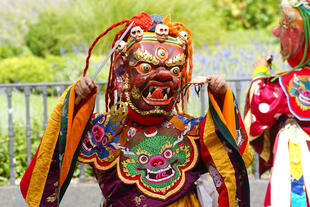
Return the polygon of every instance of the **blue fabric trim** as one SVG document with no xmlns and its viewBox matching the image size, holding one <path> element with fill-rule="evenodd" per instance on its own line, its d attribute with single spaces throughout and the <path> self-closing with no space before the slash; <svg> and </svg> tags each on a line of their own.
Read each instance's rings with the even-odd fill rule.
<svg viewBox="0 0 310 207">
<path fill-rule="evenodd" d="M 298 181 L 294 179 L 292 179 L 291 186 L 291 207 L 307 207 L 307 201 L 306 194 L 304 188 L 304 180 L 303 175 Z"/>
<path fill-rule="evenodd" d="M 103 159 L 109 156 L 110 156 L 110 152 L 106 148 L 114 149 L 113 145 L 111 145 L 111 142 L 106 142 L 108 143 L 103 144 L 103 139 L 109 140 L 107 139 L 109 139 L 106 134 L 107 132 L 111 135 L 115 133 L 118 129 L 118 128 L 113 129 L 110 123 L 113 118 L 112 116 L 107 124 L 106 121 L 107 115 L 101 114 L 100 114 L 93 120 L 93 124 L 92 128 L 88 130 L 88 133 L 90 133 L 92 137 L 91 140 L 95 147 L 92 148 L 91 151 L 86 151 L 82 146 L 81 149 L 81 154 L 83 154 L 87 156 L 90 156 L 94 154 L 100 159 Z M 102 140 L 100 141 L 96 141 L 95 138 L 96 132 L 97 131 L 93 132 L 94 127 L 98 127 L 104 130 L 104 134 Z M 118 143 L 120 137 L 119 133 L 118 135 L 116 135 L 112 141 L 112 143 Z M 105 120 L 103 123 L 99 124 L 98 121 L 103 118 L 104 116 Z M 116 123 L 113 124 L 116 125 Z"/>
<path fill-rule="evenodd" d="M 203 121 L 204 117 L 193 118 L 189 118 L 183 115 L 175 115 L 180 119 L 186 124 L 191 123 L 191 129 L 193 129 L 194 125 L 201 125 L 199 124 Z"/>
</svg>

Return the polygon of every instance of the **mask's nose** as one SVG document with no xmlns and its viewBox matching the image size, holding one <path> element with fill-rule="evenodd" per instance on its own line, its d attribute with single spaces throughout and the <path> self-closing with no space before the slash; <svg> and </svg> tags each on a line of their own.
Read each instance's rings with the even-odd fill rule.
<svg viewBox="0 0 310 207">
<path fill-rule="evenodd" d="M 281 30 L 280 27 L 277 27 L 273 29 L 272 32 L 275 36 L 279 38 L 280 34 L 281 34 Z"/>
<path fill-rule="evenodd" d="M 149 166 L 152 168 L 156 168 L 160 166 L 161 167 L 165 166 L 167 164 L 166 159 L 165 159 L 160 155 L 156 155 L 154 156 L 150 159 Z"/>
<path fill-rule="evenodd" d="M 156 69 L 156 78 L 157 80 L 162 82 L 171 81 L 172 79 L 172 77 L 170 71 L 165 68 L 166 67 L 161 66 L 157 68 Z"/>
</svg>

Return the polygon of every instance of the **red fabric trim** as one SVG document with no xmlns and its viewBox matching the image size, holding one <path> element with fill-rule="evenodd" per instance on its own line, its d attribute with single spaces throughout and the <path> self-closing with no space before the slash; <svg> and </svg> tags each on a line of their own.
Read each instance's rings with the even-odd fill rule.
<svg viewBox="0 0 310 207">
<path fill-rule="evenodd" d="M 279 134 L 278 134 L 275 141 L 273 151 L 274 152 L 273 157 L 275 158 L 277 152 L 279 138 Z M 273 166 L 274 164 L 275 159 L 273 159 Z"/>
<path fill-rule="evenodd" d="M 264 203 L 264 207 L 268 207 L 271 206 L 271 197 L 270 190 L 271 186 L 270 185 L 270 180 L 269 183 L 267 187 L 265 198 Z"/>
<path fill-rule="evenodd" d="M 245 139 L 241 146 L 239 147 L 239 151 L 242 156 L 244 152 L 248 142 L 248 136 L 246 132 L 245 127 L 240 114 L 239 109 L 238 111 L 238 116 L 240 129 L 242 130 L 245 136 Z"/>
<path fill-rule="evenodd" d="M 201 137 L 200 135 L 201 154 L 201 157 L 204 163 L 207 164 L 209 161 L 208 157 L 209 158 L 211 157 L 209 152 L 204 144 L 203 139 L 204 129 L 205 128 L 201 126 L 205 126 L 205 124 L 206 120 L 207 114 L 201 123 L 200 132 Z"/>
<path fill-rule="evenodd" d="M 221 186 L 217 188 L 218 194 L 219 192 L 218 203 L 218 207 L 229 207 L 228 194 L 227 189 L 224 182 L 223 182 Z"/>
<path fill-rule="evenodd" d="M 205 125 L 207 114 L 201 124 L 200 132 L 201 136 L 200 137 L 201 153 L 201 157 L 203 161 L 205 164 L 206 165 L 209 163 L 215 164 L 214 163 L 210 154 L 203 141 L 203 137 Z M 229 207 L 228 192 L 223 178 L 223 182 L 221 186 L 217 187 L 216 188 L 219 195 L 218 200 L 218 207 Z"/>
<path fill-rule="evenodd" d="M 160 123 L 165 119 L 165 115 L 158 116 L 150 115 L 143 115 L 139 114 L 133 110 L 128 106 L 128 115 L 131 120 L 137 123 L 148 126 L 153 125 L 155 125 Z"/>
<path fill-rule="evenodd" d="M 23 197 L 26 199 L 27 194 L 31 178 L 32 174 L 36 161 L 38 152 L 39 152 L 40 146 L 40 144 L 30 164 L 27 168 L 21 180 L 20 185 L 20 189 Z"/>
</svg>

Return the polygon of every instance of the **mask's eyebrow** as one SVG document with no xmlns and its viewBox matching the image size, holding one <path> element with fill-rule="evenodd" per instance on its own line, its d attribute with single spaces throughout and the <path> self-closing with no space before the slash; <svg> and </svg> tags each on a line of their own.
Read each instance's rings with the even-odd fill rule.
<svg viewBox="0 0 310 207">
<path fill-rule="evenodd" d="M 135 59 L 138 61 L 135 63 L 131 61 L 129 64 L 131 65 L 129 66 L 135 66 L 139 61 L 144 62 L 145 62 L 155 65 L 159 65 L 160 61 L 157 59 L 156 58 L 156 57 L 151 54 L 146 50 L 141 50 L 139 47 L 133 54 Z"/>
<path fill-rule="evenodd" d="M 184 65 L 186 59 L 184 54 L 177 54 L 176 56 L 172 57 L 168 60 L 167 60 L 165 64 L 166 64 L 166 66 L 170 67 L 180 65 Z"/>
</svg>

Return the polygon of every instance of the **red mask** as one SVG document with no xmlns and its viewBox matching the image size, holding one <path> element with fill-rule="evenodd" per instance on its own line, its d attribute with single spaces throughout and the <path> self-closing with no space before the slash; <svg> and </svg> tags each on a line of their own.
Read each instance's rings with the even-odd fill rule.
<svg viewBox="0 0 310 207">
<path fill-rule="evenodd" d="M 302 18 L 300 14 L 297 9 L 288 9 L 283 11 L 283 15 L 280 21 L 280 26 L 274 29 L 273 30 L 273 34 L 280 40 L 281 46 L 281 51 L 280 51 L 284 61 L 287 60 L 291 67 L 294 67 L 298 65 L 302 59 L 304 51 L 305 44 L 305 40 L 303 22 Z"/>
<path fill-rule="evenodd" d="M 122 91 L 122 99 L 126 101 L 132 110 L 133 110 L 141 115 L 166 115 L 170 114 L 175 104 L 178 100 L 181 87 L 181 73 L 185 60 L 185 55 L 181 46 L 167 41 L 162 43 L 158 41 L 147 41 L 136 42 L 127 52 L 127 58 L 118 56 L 118 68 L 114 69 L 118 72 L 117 84 L 118 88 L 118 93 Z"/>
<path fill-rule="evenodd" d="M 170 22 L 170 15 L 163 18 L 157 15 L 152 15 L 152 17 L 145 12 L 141 12 L 140 15 L 132 17 L 131 19 L 123 20 L 112 25 L 97 37 L 89 49 L 83 76 L 85 76 L 87 71 L 92 50 L 99 40 L 108 33 L 112 29 L 125 24 L 125 27 L 116 34 L 112 44 L 113 48 L 117 42 L 118 44 L 114 53 L 111 57 L 111 62 L 108 82 L 105 95 L 106 105 L 106 110 L 109 111 L 118 101 L 127 102 L 128 106 L 128 115 L 130 119 L 136 122 L 146 122 L 150 123 L 155 120 L 152 124 L 158 123 L 164 118 L 171 113 L 174 107 L 179 114 L 181 109 L 185 113 L 184 93 L 181 93 L 181 89 L 185 84 L 191 80 L 192 71 L 193 67 L 192 62 L 192 40 L 190 31 L 182 22 Z M 175 107 L 178 101 L 182 102 L 179 107 Z M 133 27 L 129 28 L 130 24 Z M 125 34 L 126 30 L 129 33 Z"/>
</svg>

